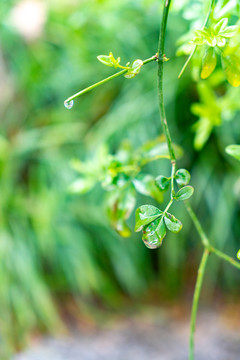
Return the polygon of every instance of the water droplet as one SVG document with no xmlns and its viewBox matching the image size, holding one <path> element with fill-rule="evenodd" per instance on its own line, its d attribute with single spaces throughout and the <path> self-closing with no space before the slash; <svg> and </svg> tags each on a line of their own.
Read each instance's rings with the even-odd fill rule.
<svg viewBox="0 0 240 360">
<path fill-rule="evenodd" d="M 239 261 L 240 259 L 240 248 L 237 253 L 237 257 Z"/>
<path fill-rule="evenodd" d="M 74 103 L 74 101 L 72 100 L 68 101 L 64 101 L 64 105 L 67 109 L 71 109 L 73 107 Z"/>
</svg>

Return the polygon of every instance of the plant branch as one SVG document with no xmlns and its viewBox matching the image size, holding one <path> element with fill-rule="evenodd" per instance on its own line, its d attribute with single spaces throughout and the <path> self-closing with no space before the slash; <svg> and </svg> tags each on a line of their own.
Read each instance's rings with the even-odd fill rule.
<svg viewBox="0 0 240 360">
<path fill-rule="evenodd" d="M 209 253 L 208 249 L 205 248 L 202 257 L 198 271 L 197 279 L 194 292 L 192 307 L 191 316 L 190 331 L 189 352 L 189 358 L 190 360 L 194 360 L 194 338 L 196 323 L 197 314 L 200 295 L 202 286 L 203 278 L 205 273 L 207 261 L 208 259 Z"/>
<path fill-rule="evenodd" d="M 208 238 L 203 229 L 198 219 L 189 202 L 187 201 L 185 201 L 185 206 L 189 214 L 201 239 L 202 243 L 204 247 L 209 248 L 210 244 Z"/>
<path fill-rule="evenodd" d="M 129 68 L 122 70 L 92 85 L 76 93 L 65 100 L 64 103 L 67 103 L 73 100 L 87 92 L 88 92 L 101 85 L 109 81 L 126 73 L 127 73 L 128 69 Z M 158 60 L 157 59 L 157 55 L 155 55 L 143 61 L 143 65 L 144 65 L 150 62 Z"/>
<path fill-rule="evenodd" d="M 215 253 L 216 255 L 232 265 L 237 268 L 240 269 L 240 263 L 236 261 L 231 257 L 225 254 L 219 250 L 211 246 L 209 249 L 209 251 Z"/>
<path fill-rule="evenodd" d="M 162 22 L 159 36 L 158 55 L 158 84 L 159 102 L 160 116 L 163 129 L 167 141 L 169 153 L 172 163 L 176 163 L 176 159 L 169 130 L 166 118 L 164 102 L 163 95 L 163 71 L 164 55 L 165 39 L 166 27 L 168 16 L 169 8 L 171 1 L 172 0 L 165 0 L 164 5 L 162 18 Z"/>
</svg>

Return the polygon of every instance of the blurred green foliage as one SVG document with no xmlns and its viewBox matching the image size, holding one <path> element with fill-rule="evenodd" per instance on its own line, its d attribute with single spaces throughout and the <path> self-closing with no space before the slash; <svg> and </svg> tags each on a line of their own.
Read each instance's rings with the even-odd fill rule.
<svg viewBox="0 0 240 360">
<path fill-rule="evenodd" d="M 155 63 L 147 64 L 133 80 L 119 78 L 85 95 L 77 101 L 70 112 L 63 107 L 63 101 L 71 94 L 111 74 L 112 69 L 103 66 L 96 59 L 97 55 L 112 52 L 120 55 L 123 63 L 139 58 L 143 59 L 156 54 L 161 2 L 154 0 L 125 0 L 118 2 L 108 0 L 52 1 L 42 3 L 42 24 L 37 35 L 28 30 L 29 38 L 19 33 L 16 9 L 20 1 L 0 1 L 0 91 L 0 115 L 1 119 L 0 138 L 0 327 L 1 360 L 15 349 L 24 346 L 30 334 L 37 329 L 44 331 L 57 331 L 61 322 L 57 306 L 70 294 L 79 306 L 94 305 L 97 298 L 111 308 L 118 308 L 126 295 L 137 300 L 155 289 L 155 296 L 169 299 L 186 294 L 190 270 L 195 270 L 195 262 L 198 258 L 197 236 L 182 206 L 177 207 L 175 213 L 185 225 L 180 235 L 170 235 L 160 251 L 150 252 L 142 243 L 138 234 L 124 240 L 112 230 L 104 213 L 103 193 L 98 185 L 88 195 L 74 196 L 68 192 L 69 185 L 78 177 L 70 165 L 71 158 L 91 159 L 102 144 L 106 144 L 114 155 L 123 141 L 128 140 L 134 149 L 159 135 L 160 127 L 157 99 Z M 186 0 L 174 4 L 169 21 L 166 55 L 171 60 L 165 64 L 165 101 L 174 139 L 186 152 L 179 164 L 191 171 L 193 186 L 197 188 L 192 200 L 202 222 L 214 243 L 234 257 L 239 246 L 240 218 L 239 206 L 240 198 L 239 165 L 223 151 L 228 144 L 240 144 L 239 111 L 239 89 L 231 89 L 219 69 L 207 80 L 196 85 L 188 69 L 180 81 L 175 81 L 185 60 L 175 56 L 177 39 L 189 30 L 194 12 L 191 8 L 199 5 L 199 1 L 190 2 Z M 229 294 L 239 294 L 239 278 L 233 269 L 215 259 L 208 274 L 209 296 L 214 293 L 216 285 Z M 168 161 L 161 160 L 145 165 L 153 175 L 168 174 Z M 197 121 L 197 136 L 194 140 L 193 124 Z M 147 201 L 143 194 L 138 205 Z M 193 142 L 197 148 L 203 148 L 201 152 L 194 150 Z M 133 216 L 130 221 L 133 230 L 134 222 Z M 220 273 L 221 282 L 217 282 Z M 204 94 L 209 94 L 207 101 Z"/>
</svg>

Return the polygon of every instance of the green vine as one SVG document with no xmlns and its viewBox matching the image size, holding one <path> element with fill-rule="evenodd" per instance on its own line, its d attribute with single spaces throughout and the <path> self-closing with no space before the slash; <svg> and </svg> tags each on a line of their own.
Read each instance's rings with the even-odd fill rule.
<svg viewBox="0 0 240 360">
<path fill-rule="evenodd" d="M 163 85 L 164 63 L 168 60 L 165 55 L 165 43 L 167 24 L 171 0 L 165 0 L 164 2 L 157 54 L 143 61 L 139 59 L 125 65 L 120 65 L 120 57 L 115 58 L 111 52 L 107 55 L 101 55 L 97 57 L 100 62 L 107 66 L 122 70 L 84 89 L 69 97 L 64 103 L 67 108 L 72 108 L 73 100 L 85 93 L 117 77 L 123 75 L 128 79 L 134 78 L 140 71 L 142 66 L 153 61 L 158 62 L 158 95 L 160 118 L 164 136 L 148 143 L 135 150 L 128 144 L 121 149 L 121 155 L 110 156 L 105 153 L 101 159 L 96 158 L 94 165 L 83 163 L 75 159 L 71 165 L 81 174 L 81 178 L 71 185 L 71 191 L 81 193 L 85 192 L 91 189 L 97 181 L 101 182 L 104 189 L 109 193 L 107 211 L 112 224 L 117 231 L 123 236 L 128 236 L 132 233 L 126 223 L 135 206 L 136 192 L 152 197 L 161 204 L 165 194 L 170 188 L 170 198 L 164 210 L 158 208 L 152 205 L 143 205 L 136 209 L 136 216 L 135 231 L 142 231 L 142 240 L 148 248 L 155 249 L 160 247 L 168 231 L 178 233 L 182 228 L 182 224 L 169 210 L 173 202 L 184 201 L 186 209 L 199 235 L 204 249 L 197 276 L 193 299 L 190 326 L 189 359 L 194 360 L 194 337 L 200 294 L 209 254 L 212 253 L 240 270 L 240 263 L 212 246 L 188 200 L 193 195 L 194 189 L 189 184 L 191 176 L 187 169 L 177 169 L 177 161 L 181 154 L 181 149 L 172 142 L 164 105 L 164 89 Z M 211 0 L 208 12 L 202 28 L 196 32 L 196 36 L 192 42 L 193 48 L 179 75 L 181 76 L 192 58 L 198 46 L 207 44 L 208 48 L 203 60 L 201 76 L 204 79 L 211 75 L 216 66 L 216 53 L 221 53 L 223 61 L 231 61 L 234 56 L 220 51 L 225 45 L 227 39 L 234 36 L 237 28 L 233 26 L 227 27 L 227 22 L 225 18 L 219 20 L 213 28 L 205 29 L 214 7 L 214 0 Z M 160 175 L 155 179 L 149 174 L 142 173 L 144 164 L 162 158 L 168 158 L 171 163 L 171 176 Z M 239 77 L 238 70 L 231 71 L 226 70 L 227 77 L 231 85 L 238 86 Z M 232 155 L 240 158 L 240 148 L 228 148 L 236 155 Z"/>
</svg>

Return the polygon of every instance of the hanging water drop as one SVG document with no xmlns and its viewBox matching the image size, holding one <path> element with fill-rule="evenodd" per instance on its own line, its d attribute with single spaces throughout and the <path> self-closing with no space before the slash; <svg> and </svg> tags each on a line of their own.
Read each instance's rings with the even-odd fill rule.
<svg viewBox="0 0 240 360">
<path fill-rule="evenodd" d="M 67 101 L 68 100 L 64 101 L 64 105 L 67 109 L 71 109 L 73 107 L 74 103 L 74 101 L 73 100 Z"/>
</svg>

